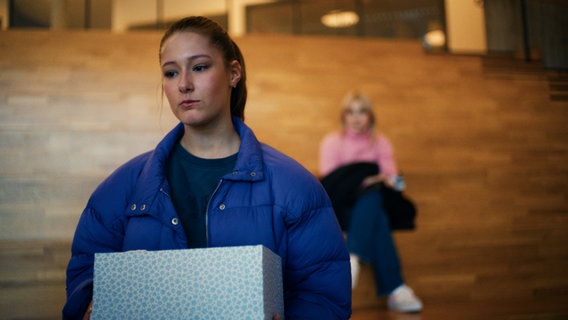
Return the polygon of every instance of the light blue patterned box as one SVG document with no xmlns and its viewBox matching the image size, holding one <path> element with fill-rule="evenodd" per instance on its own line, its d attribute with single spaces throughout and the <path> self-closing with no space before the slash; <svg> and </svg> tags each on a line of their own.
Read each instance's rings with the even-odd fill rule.
<svg viewBox="0 0 568 320">
<path fill-rule="evenodd" d="M 168 319 L 272 319 L 273 314 L 277 313 L 284 317 L 282 270 L 280 257 L 265 247 L 259 246 L 222 247 L 216 248 L 154 251 L 133 251 L 117 253 L 95 253 L 93 307 L 91 319 Z"/>
</svg>

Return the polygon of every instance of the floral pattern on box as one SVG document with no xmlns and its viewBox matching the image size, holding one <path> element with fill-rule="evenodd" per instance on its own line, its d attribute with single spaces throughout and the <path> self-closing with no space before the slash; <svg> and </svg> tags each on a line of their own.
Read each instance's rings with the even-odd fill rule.
<svg viewBox="0 0 568 320">
<path fill-rule="evenodd" d="M 235 319 L 271 319 L 275 311 L 284 317 L 281 258 L 265 247 L 259 246 L 224 247 L 216 248 L 154 251 L 135 251 L 116 253 L 95 253 L 94 291 L 92 319 Z"/>
</svg>

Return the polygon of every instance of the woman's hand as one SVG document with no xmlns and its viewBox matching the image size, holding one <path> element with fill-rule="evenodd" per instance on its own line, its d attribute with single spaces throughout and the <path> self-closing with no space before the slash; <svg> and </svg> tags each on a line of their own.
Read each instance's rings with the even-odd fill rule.
<svg viewBox="0 0 568 320">
<path fill-rule="evenodd" d="M 272 319 L 275 320 L 282 320 L 281 316 L 278 314 L 276 313 L 274 314 Z"/>
<path fill-rule="evenodd" d="M 92 309 L 93 305 L 92 301 L 91 301 L 82 319 L 83 320 L 90 320 L 90 316 L 92 312 Z"/>
<path fill-rule="evenodd" d="M 381 174 L 376 174 L 378 175 L 369 176 L 364 179 L 361 186 L 364 189 L 374 184 L 382 182 L 388 183 L 388 180 L 386 176 Z"/>
</svg>

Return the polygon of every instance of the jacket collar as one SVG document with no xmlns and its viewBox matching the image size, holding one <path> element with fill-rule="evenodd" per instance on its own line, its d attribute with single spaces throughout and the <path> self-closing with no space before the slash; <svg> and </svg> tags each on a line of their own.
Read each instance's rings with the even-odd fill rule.
<svg viewBox="0 0 568 320">
<path fill-rule="evenodd" d="M 264 179 L 264 171 L 261 145 L 252 130 L 241 120 L 239 118 L 233 117 L 233 125 L 240 137 L 241 142 L 236 163 L 232 173 L 226 175 L 222 178 L 228 180 L 257 181 Z"/>
<path fill-rule="evenodd" d="M 184 131 L 184 123 L 180 123 L 172 129 L 148 156 L 148 158 L 141 172 L 132 197 L 132 203 L 143 204 L 149 209 L 153 207 L 156 196 L 161 192 L 169 193 L 169 186 L 166 179 L 165 169 L 166 163 L 170 154 L 183 135 Z M 233 125 L 240 137 L 241 141 L 237 158 L 234 169 L 222 178 L 226 180 L 237 181 L 259 181 L 264 179 L 264 170 L 262 152 L 262 146 L 251 129 L 239 118 L 233 117 Z"/>
</svg>

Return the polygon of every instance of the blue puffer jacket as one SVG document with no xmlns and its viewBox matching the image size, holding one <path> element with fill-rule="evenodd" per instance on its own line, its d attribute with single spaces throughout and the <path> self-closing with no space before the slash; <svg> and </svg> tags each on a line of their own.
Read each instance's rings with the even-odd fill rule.
<svg viewBox="0 0 568 320">
<path fill-rule="evenodd" d="M 254 134 L 241 120 L 234 118 L 233 123 L 242 141 L 234 170 L 224 177 L 211 198 L 207 218 L 208 246 L 213 247 L 263 244 L 282 258 L 286 319 L 348 319 L 351 312 L 351 290 L 349 258 L 331 203 L 320 183 L 297 162 L 257 140 Z M 63 319 L 81 319 L 92 297 L 94 252 L 112 252 L 142 249 L 146 250 L 187 249 L 187 240 L 169 195 L 169 186 L 164 173 L 165 163 L 171 151 L 185 131 L 180 123 L 158 145 L 155 150 L 136 157 L 112 173 L 93 193 L 79 221 L 72 246 L 72 256 L 67 269 L 67 301 L 63 311 Z"/>
</svg>

